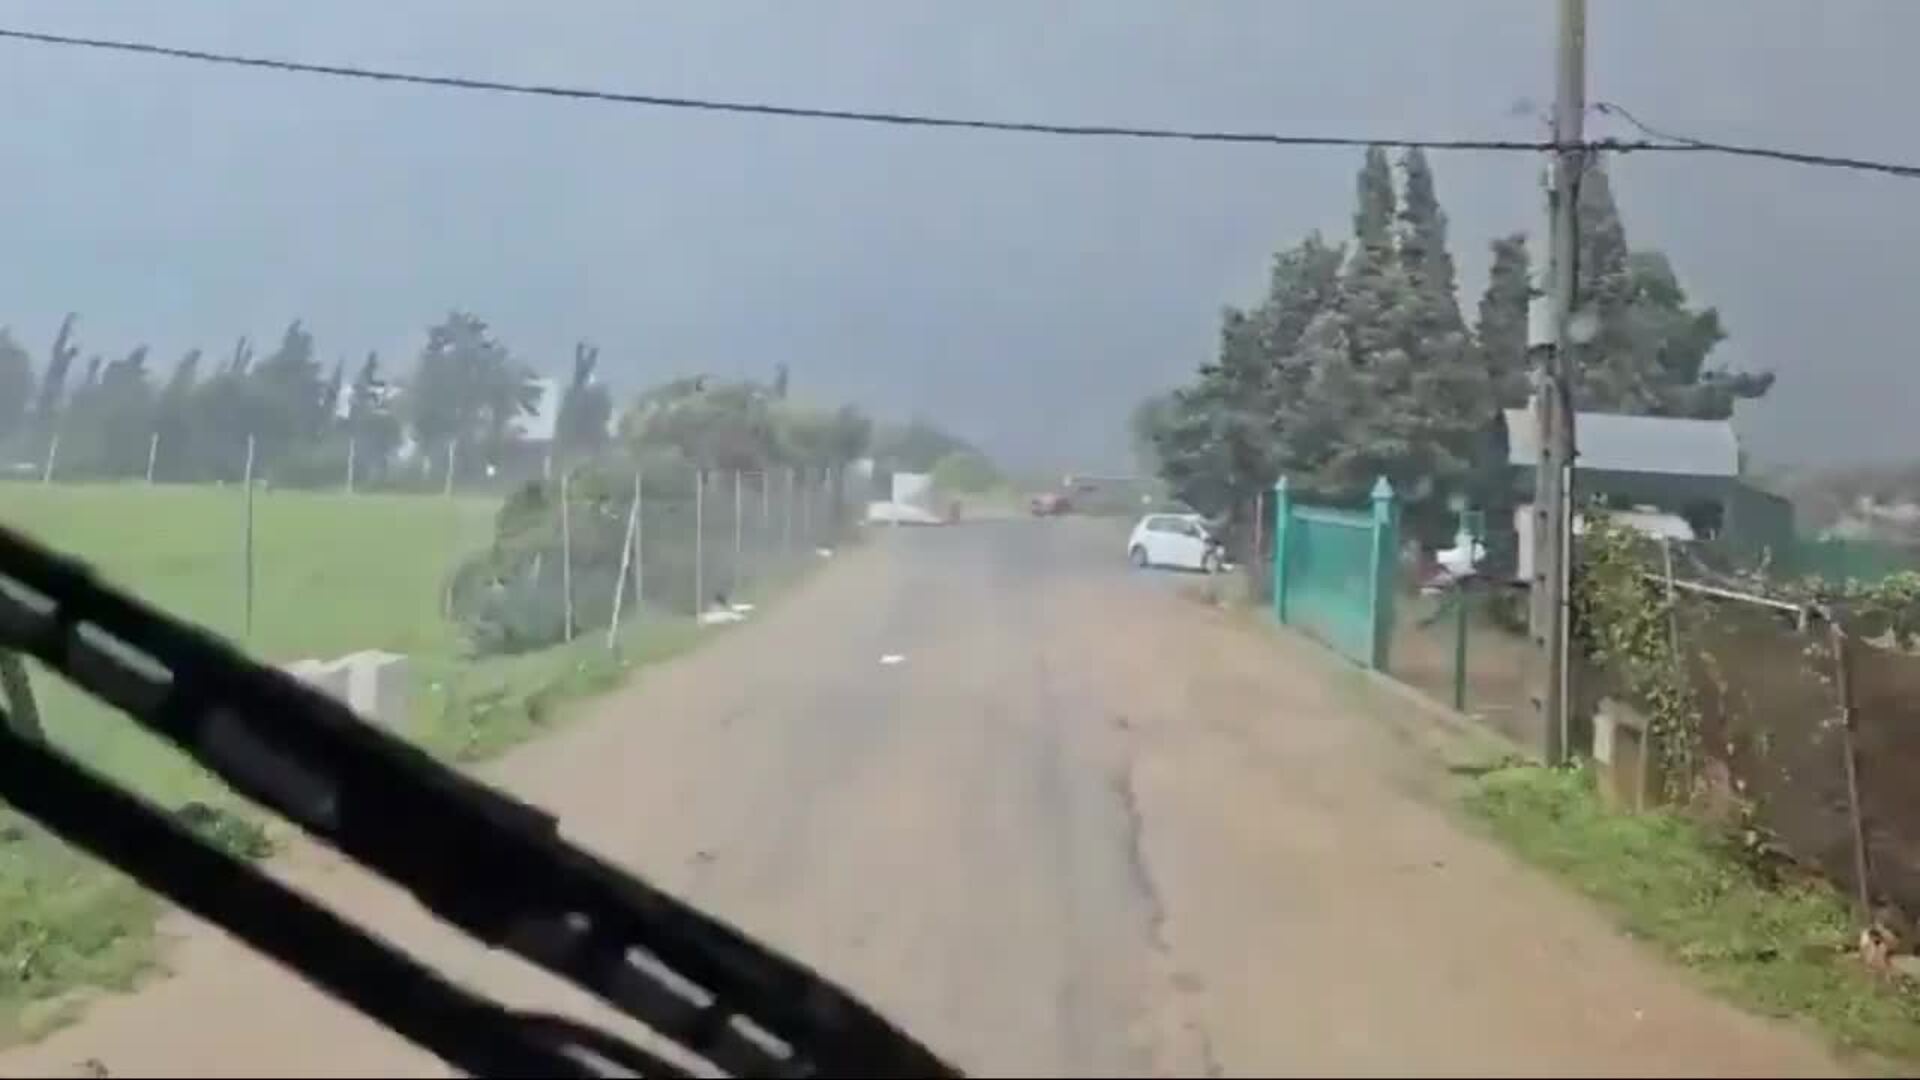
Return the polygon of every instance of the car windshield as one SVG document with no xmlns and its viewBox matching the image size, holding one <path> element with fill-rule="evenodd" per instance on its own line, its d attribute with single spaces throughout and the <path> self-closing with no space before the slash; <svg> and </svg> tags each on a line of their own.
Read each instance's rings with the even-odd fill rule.
<svg viewBox="0 0 1920 1080">
<path fill-rule="evenodd" d="M 235 714 L 206 731 L 205 671 L 140 648 L 47 591 L 86 584 L 69 566 L 34 585 L 0 565 L 0 762 L 73 762 L 214 848 L 549 1032 L 592 1018 L 640 1043 L 661 1035 L 571 983 L 653 964 L 695 1072 L 749 1072 L 781 1035 L 728 1012 L 745 986 L 813 1021 L 857 999 L 957 1068 L 990 1075 L 1809 1074 L 1920 1068 L 1920 645 L 1920 388 L 1907 295 L 1920 278 L 1920 4 L 1909 0 L 1191 3 L 1144 0 L 567 3 L 14 0 L 0 11 L 0 88 L 10 87 L 0 278 L 0 537 L 23 537 L 334 703 L 312 729 Z M 34 790 L 0 785 L 0 1075 L 443 1075 L 451 1065 L 363 1002 L 342 1004 L 35 814 Z M 625 931 L 632 906 L 710 944 L 711 921 L 805 969 L 729 965 L 725 946 L 671 959 L 572 914 L 581 864 L 648 887 L 595 910 Z M 423 875 L 395 883 L 337 849 L 338 829 Z M 364 755 L 440 766 L 369 794 Z M 191 753 L 215 744 L 255 769 L 238 784 Z M 283 815 L 257 798 L 268 776 L 305 787 Z M 447 805 L 456 777 L 512 797 Z"/>
</svg>

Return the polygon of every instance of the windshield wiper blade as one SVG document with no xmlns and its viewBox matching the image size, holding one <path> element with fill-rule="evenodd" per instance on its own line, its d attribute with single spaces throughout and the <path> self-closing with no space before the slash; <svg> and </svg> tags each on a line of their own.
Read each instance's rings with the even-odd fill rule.
<svg viewBox="0 0 1920 1080">
<path fill-rule="evenodd" d="M 418 748 L 363 721 L 344 705 L 276 669 L 252 662 L 229 645 L 97 581 L 88 569 L 0 526 L 0 647 L 28 653 L 182 749 L 240 792 L 374 872 L 406 888 L 437 915 L 487 944 L 506 948 L 588 990 L 730 1075 L 959 1076 L 957 1070 L 850 994 L 816 974 L 565 840 L 551 816 L 443 765 Z M 21 790 L 0 778 L 9 800 Z"/>
<path fill-rule="evenodd" d="M 110 863 L 179 905 L 299 972 L 305 979 L 454 1065 L 478 1076 L 600 1076 L 566 1051 L 562 1035 L 450 983 L 408 955 L 233 856 L 207 844 L 159 810 L 52 749 L 17 734 L 8 724 L 0 733 L 0 791 L 7 801 L 69 842 Z M 683 1075 L 685 1070 L 656 1058 L 638 1071 L 645 1075 Z"/>
</svg>

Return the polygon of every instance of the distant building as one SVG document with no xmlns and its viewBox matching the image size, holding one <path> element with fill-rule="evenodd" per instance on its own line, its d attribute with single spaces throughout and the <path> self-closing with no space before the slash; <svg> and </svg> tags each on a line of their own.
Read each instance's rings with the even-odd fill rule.
<svg viewBox="0 0 1920 1080">
<path fill-rule="evenodd" d="M 539 375 L 531 381 L 539 390 L 532 409 L 515 420 L 513 425 L 517 438 L 531 447 L 543 450 L 549 446 L 555 437 L 559 413 L 566 388 L 559 379 Z"/>
<path fill-rule="evenodd" d="M 1744 454 L 1730 421 L 1581 412 L 1575 416 L 1576 452 L 1572 495 L 1576 506 L 1604 505 L 1644 531 L 1677 539 L 1716 540 L 1732 552 L 1753 554 L 1792 543 L 1795 533 L 1792 505 L 1787 499 L 1745 483 L 1740 472 Z M 1491 433 L 1476 501 L 1486 508 L 1491 568 L 1526 579 L 1531 573 L 1532 497 L 1539 458 L 1536 421 L 1530 409 L 1503 409 Z"/>
</svg>

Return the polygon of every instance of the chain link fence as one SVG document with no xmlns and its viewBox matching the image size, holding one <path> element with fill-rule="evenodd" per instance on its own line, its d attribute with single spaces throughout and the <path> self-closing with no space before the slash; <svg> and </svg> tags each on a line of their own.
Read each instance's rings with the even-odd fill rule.
<svg viewBox="0 0 1920 1080">
<path fill-rule="evenodd" d="M 504 501 L 492 547 L 457 567 L 450 589 L 450 612 L 482 652 L 521 652 L 599 632 L 616 641 L 623 622 L 674 617 L 726 622 L 743 613 L 742 606 L 843 540 L 851 523 L 838 472 L 828 469 L 704 470 L 687 467 L 626 467 L 600 464 L 563 471 L 557 479 L 526 484 Z"/>
</svg>

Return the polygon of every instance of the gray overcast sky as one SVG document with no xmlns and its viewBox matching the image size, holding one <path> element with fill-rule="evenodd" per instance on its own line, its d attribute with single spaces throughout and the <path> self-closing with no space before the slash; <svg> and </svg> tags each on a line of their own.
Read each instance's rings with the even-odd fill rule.
<svg viewBox="0 0 1920 1080">
<path fill-rule="evenodd" d="M 624 386 L 696 369 L 761 373 L 790 360 L 797 390 L 936 417 L 1014 459 L 1051 465 L 1125 465 L 1124 413 L 1144 393 L 1179 380 L 1212 350 L 1219 306 L 1257 293 L 1272 249 L 1313 228 L 1346 233 L 1357 152 L 1103 143 L 690 114 L 362 84 L 0 43 L 0 97 L 10 105 L 1 145 L 0 318 L 41 351 L 64 310 L 83 312 L 83 346 L 111 354 L 146 340 L 166 363 L 191 344 L 224 350 L 239 332 L 265 338 L 304 316 L 327 353 L 357 357 L 370 347 L 409 367 L 422 327 L 455 304 L 479 311 L 535 366 L 562 372 L 578 336 L 600 341 L 609 373 Z M 1539 137 L 1538 122 L 1512 106 L 1551 98 L 1552 4 L 1544 0 L 703 0 L 699 2 L 436 0 L 14 0 L 0 4 L 6 25 L 310 59 L 684 95 L 1015 118 L 1391 135 Z M 1908 360 L 1914 283 L 1920 280 L 1920 182 L 1756 163 L 1644 155 L 1615 165 L 1630 240 L 1665 247 L 1696 299 L 1719 305 L 1732 334 L 1721 357 L 1781 374 L 1773 396 L 1742 419 L 1761 457 L 1821 461 L 1920 454 L 1920 370 Z M 1920 161 L 1912 103 L 1920 99 L 1920 4 L 1909 0 L 1594 0 L 1590 92 L 1682 133 Z M 1493 234 L 1540 224 L 1539 162 L 1529 155 L 1443 155 L 1435 160 L 1471 310 Z"/>
</svg>

